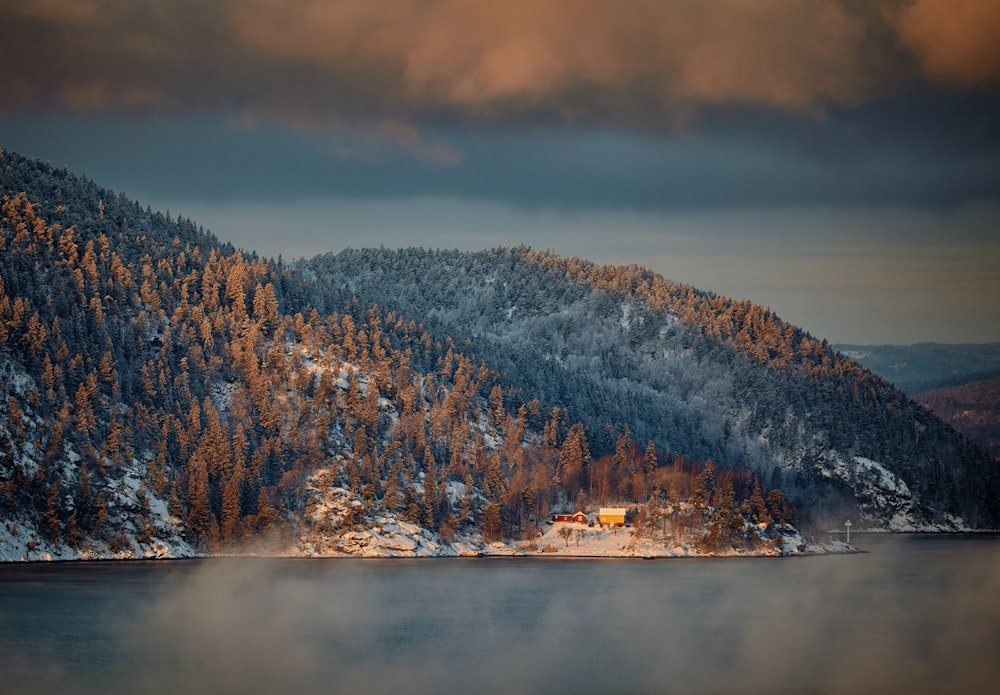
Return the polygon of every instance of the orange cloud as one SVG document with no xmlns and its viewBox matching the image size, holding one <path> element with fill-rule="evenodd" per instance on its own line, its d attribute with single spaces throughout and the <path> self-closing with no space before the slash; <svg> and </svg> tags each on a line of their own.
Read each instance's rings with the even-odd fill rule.
<svg viewBox="0 0 1000 695">
<path fill-rule="evenodd" d="M 536 119 L 582 122 L 591 125 L 651 129 L 674 128 L 710 106 L 732 104 L 817 113 L 832 104 L 852 104 L 876 96 L 900 77 L 899 41 L 911 47 L 928 73 L 939 79 L 973 85 L 1000 74 L 999 44 L 1000 6 L 995 0 L 920 0 L 900 8 L 899 0 L 646 0 L 506 0 L 494 3 L 463 0 L 179 0 L 129 3 L 118 0 L 0 0 L 0 112 L 67 109 L 86 112 L 231 114 L 251 122 L 266 120 L 339 130 L 361 126 L 422 157 L 454 162 L 456 154 L 412 136 L 401 137 L 373 124 L 482 121 L 497 124 Z"/>
<path fill-rule="evenodd" d="M 280 57 L 397 82 L 402 98 L 416 105 L 443 105 L 481 116 L 544 108 L 627 105 L 637 100 L 663 110 L 688 104 L 743 102 L 790 108 L 807 108 L 832 102 L 847 102 L 857 98 L 858 50 L 863 28 L 834 0 L 687 0 L 608 3 L 601 0 L 507 0 L 502 3 L 473 3 L 460 0 L 402 0 L 390 3 L 306 2 L 290 12 L 287 3 L 270 0 L 246 0 L 228 7 L 236 34 L 249 45 Z"/>
<path fill-rule="evenodd" d="M 63 22 L 84 22 L 93 21 L 100 11 L 94 0 L 24 0 L 21 6 L 21 11 L 26 15 L 40 18 L 56 20 Z"/>
<path fill-rule="evenodd" d="M 1000 82 L 1000 3 L 995 0 L 917 0 L 913 4 L 903 9 L 896 18 L 896 23 L 903 39 L 916 55 L 926 72 L 941 81 L 966 86 L 973 86 Z"/>
</svg>

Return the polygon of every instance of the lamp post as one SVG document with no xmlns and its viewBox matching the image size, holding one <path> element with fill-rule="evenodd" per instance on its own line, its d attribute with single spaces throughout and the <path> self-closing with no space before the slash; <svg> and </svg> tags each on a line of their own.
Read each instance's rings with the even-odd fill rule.
<svg viewBox="0 0 1000 695">
<path fill-rule="evenodd" d="M 846 543 L 850 546 L 850 532 L 852 524 L 850 520 L 845 521 L 846 533 Z"/>
</svg>

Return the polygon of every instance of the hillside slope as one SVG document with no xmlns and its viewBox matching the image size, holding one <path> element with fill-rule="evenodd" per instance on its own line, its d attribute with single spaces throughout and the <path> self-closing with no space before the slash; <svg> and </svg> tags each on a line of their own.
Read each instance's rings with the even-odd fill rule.
<svg viewBox="0 0 1000 695">
<path fill-rule="evenodd" d="M 743 467 L 714 468 L 709 461 L 647 442 L 643 448 L 623 425 L 615 434 L 615 454 L 591 456 L 588 429 L 562 406 L 519 397 L 511 376 L 485 366 L 451 338 L 386 307 L 334 295 L 299 271 L 234 249 L 185 220 L 172 220 L 69 173 L 10 153 L 0 154 L 0 509 L 0 559 L 169 556 L 256 551 L 287 554 L 435 555 L 477 552 L 493 541 L 534 540 L 552 509 L 627 502 L 635 519 L 663 519 L 651 533 L 673 529 L 673 537 L 655 540 L 662 546 L 682 544 L 696 552 L 786 552 L 791 510 L 781 493 Z"/>
<path fill-rule="evenodd" d="M 585 422 L 597 450 L 611 450 L 615 433 L 626 423 L 639 440 L 651 439 L 664 448 L 710 458 L 727 466 L 744 465 L 793 496 L 800 510 L 821 524 L 861 511 L 875 527 L 903 529 L 999 525 L 1000 487 L 996 465 L 970 442 L 880 378 L 758 305 L 734 301 L 669 281 L 637 266 L 609 267 L 522 248 L 475 253 L 420 250 L 351 250 L 312 259 L 301 268 L 326 287 L 321 295 L 338 304 L 355 301 L 423 317 L 430 330 L 451 335 L 470 352 L 519 386 L 519 397 L 567 407 L 570 417 Z"/>
</svg>

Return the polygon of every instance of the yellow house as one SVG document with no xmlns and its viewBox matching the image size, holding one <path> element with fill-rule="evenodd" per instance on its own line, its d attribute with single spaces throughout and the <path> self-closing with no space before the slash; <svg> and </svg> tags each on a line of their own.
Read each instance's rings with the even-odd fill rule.
<svg viewBox="0 0 1000 695">
<path fill-rule="evenodd" d="M 605 508 L 603 507 L 599 509 L 598 517 L 600 525 L 625 525 L 626 508 Z"/>
</svg>

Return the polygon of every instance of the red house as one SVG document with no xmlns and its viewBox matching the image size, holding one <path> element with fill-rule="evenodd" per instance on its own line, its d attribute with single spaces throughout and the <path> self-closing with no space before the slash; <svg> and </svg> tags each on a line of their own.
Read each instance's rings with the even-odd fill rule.
<svg viewBox="0 0 1000 695">
<path fill-rule="evenodd" d="M 586 514 L 581 511 L 578 511 L 573 514 L 553 514 L 553 522 L 561 522 L 587 524 L 588 520 Z"/>
</svg>

